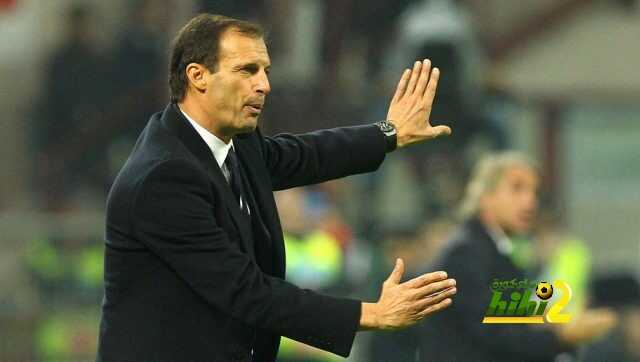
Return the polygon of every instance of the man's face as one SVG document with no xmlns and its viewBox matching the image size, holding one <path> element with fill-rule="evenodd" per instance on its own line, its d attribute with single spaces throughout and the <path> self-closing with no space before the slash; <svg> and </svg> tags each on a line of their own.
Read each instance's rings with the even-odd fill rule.
<svg viewBox="0 0 640 362">
<path fill-rule="evenodd" d="M 265 102 L 266 97 L 270 91 L 268 76 L 270 65 L 270 60 L 264 40 L 260 38 L 249 37 L 231 29 L 225 32 L 220 40 L 217 72 L 207 72 L 206 107 L 210 117 L 215 120 L 217 129 L 224 135 L 232 135 L 254 131 Z"/>
<path fill-rule="evenodd" d="M 514 166 L 506 170 L 503 174 L 495 189 L 487 194 L 483 196 L 481 208 L 484 212 L 489 214 L 492 220 L 506 232 L 510 234 L 522 234 L 530 231 L 536 215 L 538 204 L 538 197 L 539 179 L 536 173 L 528 167 L 524 166 Z"/>
</svg>

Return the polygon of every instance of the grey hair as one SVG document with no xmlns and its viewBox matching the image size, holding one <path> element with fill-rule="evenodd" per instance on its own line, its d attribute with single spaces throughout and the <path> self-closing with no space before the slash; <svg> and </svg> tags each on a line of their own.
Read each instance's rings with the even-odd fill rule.
<svg viewBox="0 0 640 362">
<path fill-rule="evenodd" d="M 529 157 L 519 152 L 513 151 L 506 151 L 487 155 L 478 162 L 474 168 L 469 182 L 466 187 L 465 194 L 460 207 L 458 214 L 461 219 L 466 219 L 476 215 L 479 211 L 482 196 L 494 190 L 497 186 L 506 170 L 518 166 L 523 166 L 532 169 L 539 175 L 540 171 L 536 162 Z"/>
</svg>

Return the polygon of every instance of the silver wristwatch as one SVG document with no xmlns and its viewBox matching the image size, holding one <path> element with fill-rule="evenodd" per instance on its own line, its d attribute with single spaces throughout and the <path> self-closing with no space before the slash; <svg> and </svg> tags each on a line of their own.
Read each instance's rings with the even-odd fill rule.
<svg viewBox="0 0 640 362">
<path fill-rule="evenodd" d="M 391 120 L 382 120 L 384 121 L 376 122 L 375 124 L 385 136 L 386 142 L 386 146 L 385 150 L 387 153 L 391 152 L 397 148 L 397 131 L 395 126 Z"/>
</svg>

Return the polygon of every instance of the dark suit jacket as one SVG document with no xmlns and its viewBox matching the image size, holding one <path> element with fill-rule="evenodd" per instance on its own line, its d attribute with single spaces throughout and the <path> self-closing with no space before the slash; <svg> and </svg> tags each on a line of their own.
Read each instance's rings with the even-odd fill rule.
<svg viewBox="0 0 640 362">
<path fill-rule="evenodd" d="M 360 319 L 360 301 L 321 295 L 285 282 L 285 254 L 282 232 L 272 191 L 330 180 L 352 174 L 373 171 L 381 164 L 385 154 L 384 135 L 374 126 L 349 127 L 320 131 L 299 136 L 285 135 L 264 138 L 258 131 L 234 138 L 234 146 L 245 176 L 245 186 L 250 192 L 251 222 L 242 216 L 237 203 L 209 148 L 173 103 L 161 113 L 153 115 L 111 188 L 107 203 L 105 269 L 105 295 L 103 303 L 98 356 L 98 361 L 249 361 L 253 348 L 255 361 L 275 361 L 281 335 L 344 356 L 349 354 Z"/>
<path fill-rule="evenodd" d="M 471 219 L 465 223 L 455 237 L 449 241 L 445 250 L 438 259 L 434 270 L 445 270 L 451 278 L 456 279 L 458 292 L 451 307 L 444 311 L 433 316 L 421 324 L 419 361 L 469 362 L 553 361 L 555 356 L 566 350 L 552 332 L 548 330 L 521 324 L 481 324 L 490 302 L 492 293 L 489 287 L 495 277 L 501 280 L 524 279 L 524 272 L 513 264 L 508 257 L 500 253 L 482 223 L 476 219 Z"/>
</svg>

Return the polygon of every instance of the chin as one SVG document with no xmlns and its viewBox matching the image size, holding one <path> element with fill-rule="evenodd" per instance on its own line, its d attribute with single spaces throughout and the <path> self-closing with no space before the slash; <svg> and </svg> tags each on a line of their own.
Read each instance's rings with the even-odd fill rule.
<svg viewBox="0 0 640 362">
<path fill-rule="evenodd" d="M 239 127 L 238 134 L 244 134 L 254 132 L 257 127 L 257 122 L 251 122 L 249 124 L 245 124 L 240 129 Z"/>
</svg>

